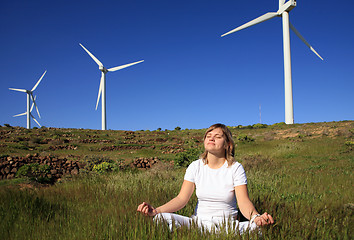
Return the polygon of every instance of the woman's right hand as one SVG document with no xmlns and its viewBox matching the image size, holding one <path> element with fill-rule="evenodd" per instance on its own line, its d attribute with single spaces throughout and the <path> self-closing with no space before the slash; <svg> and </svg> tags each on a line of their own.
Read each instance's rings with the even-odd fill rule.
<svg viewBox="0 0 354 240">
<path fill-rule="evenodd" d="M 145 202 L 144 202 L 138 206 L 137 211 L 142 213 L 142 214 L 146 216 L 150 216 L 152 217 L 156 215 L 157 213 L 156 209 L 147 203 Z"/>
</svg>

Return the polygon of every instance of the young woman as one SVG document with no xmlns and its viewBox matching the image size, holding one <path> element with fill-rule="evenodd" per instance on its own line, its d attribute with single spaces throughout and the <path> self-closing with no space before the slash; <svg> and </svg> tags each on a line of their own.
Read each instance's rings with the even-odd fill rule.
<svg viewBox="0 0 354 240">
<path fill-rule="evenodd" d="M 234 157 L 234 144 L 230 130 L 224 124 L 215 124 L 208 128 L 204 136 L 204 144 L 205 152 L 201 155 L 200 159 L 195 161 L 190 164 L 186 171 L 181 189 L 178 195 L 170 201 L 163 205 L 155 208 L 145 202 L 138 206 L 137 211 L 147 216 L 155 217 L 158 221 L 162 220 L 167 221 L 171 230 L 173 225 L 177 226 L 185 225 L 190 226 L 193 221 L 199 226 L 210 231 L 214 228 L 217 230 L 224 224 L 228 230 L 231 227 L 236 226 L 241 233 L 247 230 L 254 230 L 258 226 L 262 226 L 275 223 L 272 216 L 266 212 L 261 215 L 258 213 L 249 198 L 247 186 L 247 179 L 244 169 L 241 164 L 235 161 Z M 191 218 L 179 215 L 173 213 L 183 208 L 189 200 L 195 189 L 198 200 L 194 214 Z M 237 205 L 244 216 L 251 221 L 239 222 L 236 220 L 238 212 Z"/>
</svg>

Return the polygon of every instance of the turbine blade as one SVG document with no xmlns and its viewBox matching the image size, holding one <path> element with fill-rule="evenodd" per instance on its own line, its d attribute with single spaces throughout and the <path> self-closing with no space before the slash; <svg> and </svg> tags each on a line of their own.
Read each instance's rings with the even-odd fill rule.
<svg viewBox="0 0 354 240">
<path fill-rule="evenodd" d="M 27 93 L 27 90 L 23 89 L 22 89 L 8 88 L 11 90 L 23 92 Z"/>
<path fill-rule="evenodd" d="M 91 53 L 80 43 L 79 44 L 90 56 L 100 67 L 103 67 L 103 64 Z"/>
<path fill-rule="evenodd" d="M 126 68 L 133 65 L 143 62 L 145 60 L 140 60 L 142 61 L 139 61 L 132 63 L 119 66 L 108 69 L 109 72 L 113 72 L 121 69 Z"/>
<path fill-rule="evenodd" d="M 322 61 L 323 59 L 314 49 L 303 37 L 290 22 L 289 25 L 292 30 L 310 49 L 313 53 L 314 52 Z"/>
<path fill-rule="evenodd" d="M 284 5 L 285 1 L 286 0 L 279 0 L 279 10 L 281 6 Z"/>
<path fill-rule="evenodd" d="M 33 92 L 37 87 L 46 73 L 48 71 L 46 70 L 40 78 L 32 89 L 31 91 Z"/>
<path fill-rule="evenodd" d="M 277 16 L 279 15 L 275 12 L 269 12 L 257 18 L 242 25 L 226 33 L 221 36 L 222 37 L 235 32 L 246 28 L 254 25 L 268 20 Z"/>
<path fill-rule="evenodd" d="M 41 126 L 37 120 L 36 120 L 32 114 L 30 114 L 30 115 L 37 124 L 41 127 Z"/>
<path fill-rule="evenodd" d="M 39 118 L 41 118 L 38 108 L 36 104 L 35 99 L 32 94 L 32 92 L 30 95 L 34 105 L 38 114 Z"/>
<path fill-rule="evenodd" d="M 104 79 L 104 74 L 102 71 L 101 76 L 101 78 L 100 83 L 98 96 L 95 110 L 97 110 L 98 105 L 99 103 L 102 90 L 102 86 Z"/>
<path fill-rule="evenodd" d="M 26 112 L 24 113 L 19 114 L 12 116 L 14 117 L 23 116 L 21 115 L 26 115 L 28 113 Z"/>
<path fill-rule="evenodd" d="M 30 110 L 30 112 L 32 112 L 34 105 L 34 103 L 32 103 Z M 35 95 L 34 100 L 36 100 L 36 96 Z"/>
</svg>

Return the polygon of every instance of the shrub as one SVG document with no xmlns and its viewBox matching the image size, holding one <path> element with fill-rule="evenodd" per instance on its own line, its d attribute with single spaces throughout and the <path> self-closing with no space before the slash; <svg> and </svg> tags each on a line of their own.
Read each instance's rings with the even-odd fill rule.
<svg viewBox="0 0 354 240">
<path fill-rule="evenodd" d="M 178 126 L 174 129 L 178 131 L 181 130 L 181 127 Z"/>
<path fill-rule="evenodd" d="M 251 136 L 249 136 L 245 134 L 241 134 L 237 136 L 237 140 L 242 143 L 251 142 L 252 142 L 256 139 L 249 137 Z"/>
<path fill-rule="evenodd" d="M 278 123 L 274 123 L 276 124 L 271 125 L 271 127 L 281 127 L 286 125 L 286 123 L 284 122 L 280 122 Z"/>
<path fill-rule="evenodd" d="M 87 157 L 86 155 L 85 160 L 86 164 L 87 163 L 85 168 L 89 171 L 97 171 L 99 169 L 104 168 L 107 163 L 111 164 L 115 164 L 114 161 L 107 157 L 99 157 L 95 156 Z M 101 166 L 98 166 L 103 163 L 106 163 Z M 96 167 L 96 170 L 93 169 Z"/>
<path fill-rule="evenodd" d="M 38 137 L 31 137 L 29 141 L 29 143 L 34 144 L 41 144 L 42 143 L 42 139 Z"/>
<path fill-rule="evenodd" d="M 94 165 L 92 170 L 95 172 L 102 174 L 107 172 L 114 171 L 118 170 L 119 168 L 116 163 L 106 162 L 102 162 L 102 163 Z"/>
<path fill-rule="evenodd" d="M 200 154 L 201 154 L 201 150 L 196 148 L 191 148 L 184 152 L 178 153 L 175 158 L 174 161 L 175 166 L 180 167 L 186 167 L 192 162 L 198 159 Z"/>
<path fill-rule="evenodd" d="M 263 128 L 267 128 L 268 125 L 266 124 L 256 123 L 258 124 L 254 124 L 252 127 L 256 129 Z"/>
<path fill-rule="evenodd" d="M 12 128 L 11 127 L 11 125 L 6 123 L 6 124 L 3 125 L 6 127 Z"/>
<path fill-rule="evenodd" d="M 12 145 L 13 148 L 21 150 L 29 150 L 29 147 L 28 147 L 26 142 L 20 142 L 22 143 L 17 143 Z"/>
<path fill-rule="evenodd" d="M 49 183 L 53 182 L 53 178 L 48 176 L 50 176 L 50 167 L 47 165 L 41 165 L 37 163 L 33 163 L 31 164 L 27 164 L 19 168 L 19 169 L 16 173 L 16 177 L 26 177 L 30 179 L 31 180 L 41 183 Z"/>
<path fill-rule="evenodd" d="M 345 144 L 349 149 L 350 150 L 352 150 L 354 146 L 354 141 L 346 141 Z"/>
</svg>

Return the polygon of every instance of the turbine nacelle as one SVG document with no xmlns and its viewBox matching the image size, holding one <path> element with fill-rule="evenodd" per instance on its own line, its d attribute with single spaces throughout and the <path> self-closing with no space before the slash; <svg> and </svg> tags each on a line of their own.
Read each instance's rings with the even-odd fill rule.
<svg viewBox="0 0 354 240">
<path fill-rule="evenodd" d="M 280 15 L 285 11 L 289 12 L 290 11 L 294 8 L 296 7 L 296 0 L 289 0 L 288 2 L 281 4 L 283 5 L 279 4 L 279 10 L 277 12 L 278 15 Z"/>
<path fill-rule="evenodd" d="M 109 71 L 103 66 L 99 66 L 99 70 L 104 73 L 107 73 Z"/>
</svg>

